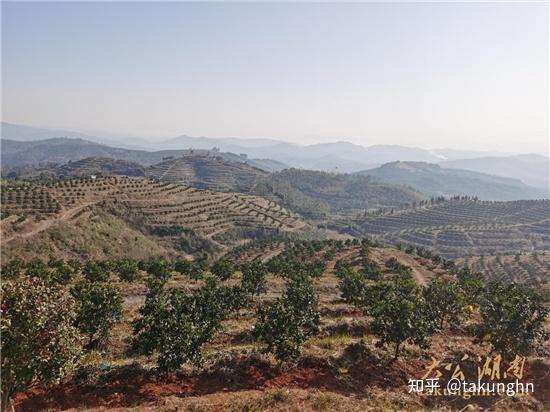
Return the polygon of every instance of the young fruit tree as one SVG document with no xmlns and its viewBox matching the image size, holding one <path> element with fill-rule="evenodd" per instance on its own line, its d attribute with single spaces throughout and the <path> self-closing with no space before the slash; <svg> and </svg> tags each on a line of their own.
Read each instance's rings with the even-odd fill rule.
<svg viewBox="0 0 550 412">
<path fill-rule="evenodd" d="M 199 364 L 202 357 L 202 346 L 211 340 L 216 332 L 220 329 L 224 318 L 235 308 L 236 300 L 231 297 L 231 292 L 235 289 L 227 286 L 221 287 L 213 279 L 209 279 L 204 287 L 190 292 L 183 289 L 171 289 L 167 290 L 157 284 L 149 291 L 145 303 L 139 310 L 141 316 L 133 323 L 134 335 L 132 345 L 135 352 L 146 355 L 158 354 L 157 365 L 160 372 L 165 373 L 176 370 L 185 362 Z"/>
<path fill-rule="evenodd" d="M 34 278 L 27 278 L 14 283 L 2 284 L 1 297 L 1 317 L 0 321 L 2 342 L 1 351 L 2 360 L 1 365 L 2 412 L 7 410 L 11 398 L 16 392 L 26 390 L 38 384 L 47 384 L 56 383 L 75 367 L 81 354 L 81 337 L 77 328 L 73 325 L 76 315 L 76 308 L 74 300 L 61 290 Z"/>
<path fill-rule="evenodd" d="M 406 342 L 425 348 L 429 347 L 428 336 L 433 332 L 433 322 L 430 318 L 423 298 L 421 289 L 407 273 L 394 276 L 390 281 L 377 283 L 368 288 L 365 300 L 367 305 L 365 312 L 372 317 L 371 327 L 373 331 L 381 339 L 376 345 L 381 347 L 390 344 L 394 344 L 394 360 L 398 358 L 402 344 Z"/>
<path fill-rule="evenodd" d="M 423 292 L 424 297 L 426 304 L 426 308 L 430 317 L 434 322 L 437 329 L 442 330 L 446 323 L 451 327 L 455 328 L 459 325 L 461 316 L 465 314 L 466 305 L 464 295 L 462 290 L 458 284 L 446 281 L 441 278 L 435 278 Z"/>
<path fill-rule="evenodd" d="M 221 280 L 224 281 L 230 279 L 235 271 L 235 269 L 232 263 L 226 260 L 221 259 L 217 261 L 213 264 L 211 268 L 211 272 Z"/>
<path fill-rule="evenodd" d="M 500 284 L 492 281 L 486 288 L 481 299 L 480 310 L 482 321 L 477 328 L 476 334 L 479 339 L 490 343 L 494 350 L 506 356 L 529 355 L 548 339 L 549 335 L 545 330 L 545 321 L 549 314 L 548 304 L 550 300 L 547 292 L 541 292 L 527 286 L 515 284 Z"/>
<path fill-rule="evenodd" d="M 117 288 L 107 283 L 99 282 L 89 282 L 84 280 L 77 283 L 71 288 L 71 293 L 77 303 L 77 309 L 75 321 L 75 325 L 87 339 L 87 348 L 96 347 L 106 341 L 113 325 L 120 320 L 122 312 L 122 298 Z"/>
<path fill-rule="evenodd" d="M 254 329 L 254 333 L 257 339 L 267 344 L 267 350 L 273 353 L 280 361 L 295 361 L 299 358 L 303 345 L 307 339 L 317 332 L 320 321 L 320 317 L 318 309 L 318 299 L 315 293 L 310 279 L 304 277 L 290 280 L 283 296 L 279 298 L 273 303 L 269 305 L 260 306 L 258 310 L 258 319 Z"/>
<path fill-rule="evenodd" d="M 265 265 L 259 261 L 252 261 L 241 265 L 240 269 L 242 273 L 242 284 L 243 288 L 249 292 L 252 296 L 259 295 L 262 293 L 266 293 L 266 283 L 267 269 Z"/>
</svg>

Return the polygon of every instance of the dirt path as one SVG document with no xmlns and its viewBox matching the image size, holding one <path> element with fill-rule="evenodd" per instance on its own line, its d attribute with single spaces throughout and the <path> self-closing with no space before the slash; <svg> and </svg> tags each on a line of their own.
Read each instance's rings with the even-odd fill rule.
<svg viewBox="0 0 550 412">
<path fill-rule="evenodd" d="M 353 255 L 358 253 L 358 249 L 356 248 L 351 248 L 353 249 L 342 252 L 336 253 L 332 260 L 328 262 L 326 268 L 325 273 L 328 274 L 333 274 L 336 263 L 339 260 L 347 258 Z"/>
<path fill-rule="evenodd" d="M 25 239 L 36 235 L 50 228 L 55 225 L 69 220 L 85 208 L 95 203 L 96 202 L 89 202 L 73 208 L 61 211 L 60 213 L 51 219 L 43 220 L 37 223 L 28 231 L 24 233 L 20 233 L 14 234 L 7 238 L 2 237 L 1 242 L 3 244 L 7 243 L 15 239 Z"/>
<path fill-rule="evenodd" d="M 413 257 L 401 251 L 397 250 L 391 250 L 391 254 L 387 252 L 391 249 L 383 249 L 373 248 L 370 252 L 379 265 L 383 266 L 385 261 L 391 258 L 391 257 L 395 257 L 399 262 L 406 265 L 410 267 L 412 271 L 411 274 L 416 281 L 422 286 L 427 286 L 427 280 L 425 280 L 434 276 L 428 270 L 423 268 Z"/>
<path fill-rule="evenodd" d="M 402 252 L 398 257 L 401 262 L 411 267 L 413 276 L 421 286 L 427 286 L 426 278 L 431 278 L 433 274 L 428 271 L 420 266 L 416 260 L 411 256 Z"/>
<path fill-rule="evenodd" d="M 278 247 L 264 255 L 262 259 L 261 260 L 262 263 L 266 263 L 271 259 L 283 252 L 284 248 L 284 246 L 280 246 Z"/>
</svg>

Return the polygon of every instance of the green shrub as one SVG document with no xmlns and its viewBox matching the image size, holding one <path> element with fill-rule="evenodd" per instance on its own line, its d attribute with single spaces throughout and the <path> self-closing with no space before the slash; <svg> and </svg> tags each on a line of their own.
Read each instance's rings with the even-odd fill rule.
<svg viewBox="0 0 550 412">
<path fill-rule="evenodd" d="M 157 365 L 161 372 L 168 372 L 178 369 L 184 362 L 200 363 L 202 356 L 202 346 L 211 340 L 216 332 L 221 328 L 221 322 L 234 308 L 235 301 L 230 297 L 234 289 L 227 287 L 219 287 L 216 281 L 211 278 L 204 287 L 191 292 L 181 289 L 174 289 L 166 290 L 162 287 L 157 287 L 150 289 L 145 302 L 139 311 L 141 316 L 133 322 L 134 334 L 132 345 L 133 349 L 138 353 L 147 355 L 158 354 Z"/>
<path fill-rule="evenodd" d="M 121 280 L 127 282 L 134 282 L 138 277 L 138 270 L 139 272 L 138 263 L 133 259 L 127 258 L 123 258 L 114 261 L 113 266 L 115 271 L 118 275 Z"/>
<path fill-rule="evenodd" d="M 17 258 L 12 260 L 6 264 L 1 268 L 1 275 L 3 279 L 12 280 L 17 279 L 20 275 L 25 266 L 24 262 L 20 259 Z"/>
<path fill-rule="evenodd" d="M 216 276 L 222 281 L 230 279 L 235 271 L 235 269 L 232 263 L 226 260 L 218 260 L 212 265 L 211 272 Z"/>
<path fill-rule="evenodd" d="M 402 344 L 406 342 L 425 348 L 429 347 L 428 336 L 433 332 L 433 322 L 429 317 L 421 289 L 408 274 L 399 274 L 389 281 L 381 282 L 369 287 L 365 301 L 367 302 L 366 313 L 373 318 L 370 326 L 372 330 L 380 339 L 376 346 L 394 345 L 394 359 L 398 358 Z"/>
<path fill-rule="evenodd" d="M 549 299 L 546 292 L 541 292 L 523 285 L 511 284 L 505 285 L 494 282 L 488 285 L 481 299 L 480 311 L 482 318 L 482 323 L 478 325 L 476 335 L 481 340 L 487 341 L 492 345 L 493 349 L 505 355 L 513 357 L 517 355 L 529 355 L 550 337 L 545 330 L 545 320 L 550 312 L 548 305 Z"/>
<path fill-rule="evenodd" d="M 318 307 L 318 301 L 310 279 L 306 278 L 290 280 L 284 295 L 273 303 L 269 305 L 260 306 L 258 310 L 258 319 L 254 329 L 254 334 L 256 338 L 267 344 L 267 350 L 273 353 L 280 360 L 294 362 L 299 358 L 303 345 L 318 329 L 320 318 Z"/>
<path fill-rule="evenodd" d="M 110 271 L 108 269 L 105 264 L 98 262 L 90 260 L 85 265 L 82 270 L 84 276 L 88 281 L 93 282 L 105 282 L 109 280 Z"/>
<path fill-rule="evenodd" d="M 2 362 L 1 366 L 2 386 L 2 411 L 6 410 L 10 398 L 18 391 L 22 391 L 34 384 L 51 384 L 57 382 L 75 367 L 81 353 L 81 339 L 78 329 L 73 326 L 75 318 L 75 302 L 62 291 L 40 280 L 32 279 L 24 279 L 15 283 L 2 285 L 2 315 L 0 320 L 2 341 Z"/>
<path fill-rule="evenodd" d="M 459 325 L 461 316 L 465 313 L 466 304 L 463 292 L 459 285 L 446 281 L 441 278 L 438 278 L 433 280 L 423 292 L 426 304 L 426 308 L 429 315 L 438 329 L 441 330 L 446 322 L 452 327 L 456 327 Z"/>
<path fill-rule="evenodd" d="M 264 264 L 259 261 L 255 260 L 241 265 L 240 269 L 242 273 L 242 284 L 243 288 L 249 292 L 253 296 L 258 295 L 262 293 L 266 293 L 266 282 L 267 270 Z"/>
<path fill-rule="evenodd" d="M 71 288 L 71 293 L 77 303 L 77 313 L 75 321 L 75 325 L 87 339 L 87 347 L 94 347 L 102 343 L 108 338 L 111 328 L 116 322 L 120 320 L 122 311 L 122 298 L 119 291 L 113 286 L 109 284 L 101 282 L 96 282 L 80 281 Z"/>
</svg>

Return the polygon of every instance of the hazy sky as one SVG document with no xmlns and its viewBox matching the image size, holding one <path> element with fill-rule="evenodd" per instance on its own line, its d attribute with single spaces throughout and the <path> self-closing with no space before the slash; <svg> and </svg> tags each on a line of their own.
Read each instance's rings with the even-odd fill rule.
<svg viewBox="0 0 550 412">
<path fill-rule="evenodd" d="M 3 121 L 80 130 L 104 130 L 156 138 L 185 134 L 199 136 L 265 137 L 303 143 L 345 140 L 365 145 L 387 143 L 426 147 L 445 147 L 548 152 L 548 3 L 365 3 L 361 4 L 265 3 L 2 3 Z"/>
</svg>

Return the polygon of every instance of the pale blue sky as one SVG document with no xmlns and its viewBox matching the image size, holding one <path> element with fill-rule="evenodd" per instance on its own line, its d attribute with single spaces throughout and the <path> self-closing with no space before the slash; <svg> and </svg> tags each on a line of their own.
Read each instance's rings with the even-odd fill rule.
<svg viewBox="0 0 550 412">
<path fill-rule="evenodd" d="M 356 4 L 272 3 L 16 3 L 2 2 L 3 119 L 8 122 L 82 130 L 105 130 L 156 138 L 186 134 L 190 135 L 276 138 L 300 143 L 346 140 L 365 145 L 387 143 L 431 147 L 445 147 L 547 152 L 548 138 L 548 3 L 370 3 Z"/>
</svg>

